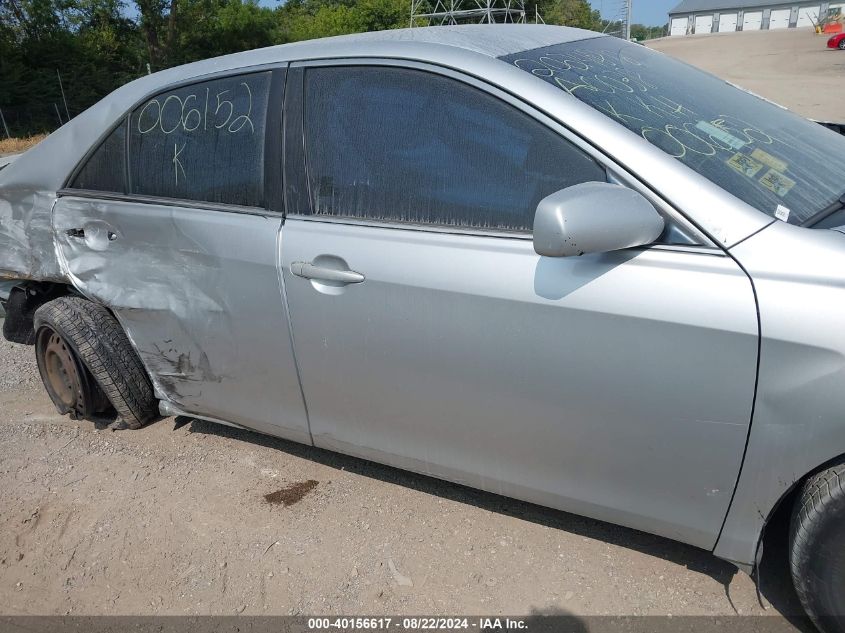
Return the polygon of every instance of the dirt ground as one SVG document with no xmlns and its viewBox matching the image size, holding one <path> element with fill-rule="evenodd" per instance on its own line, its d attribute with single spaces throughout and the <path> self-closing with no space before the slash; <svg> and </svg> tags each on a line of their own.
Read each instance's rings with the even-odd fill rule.
<svg viewBox="0 0 845 633">
<path fill-rule="evenodd" d="M 817 35 L 809 28 L 767 31 L 727 33 L 680 37 L 670 37 L 649 41 L 646 45 L 694 65 L 787 107 L 807 118 L 832 122 L 845 122 L 845 83 L 842 79 L 845 68 L 845 52 L 826 48 L 827 35 Z"/>
<path fill-rule="evenodd" d="M 105 425 L 58 416 L 40 385 L 31 348 L 1 341 L 0 354 L 0 614 L 303 614 L 435 614 L 714 615 L 757 614 L 779 619 L 801 613 L 786 575 L 773 573 L 763 584 L 765 611 L 758 601 L 753 580 L 706 552 L 657 537 L 547 509 L 237 429 L 182 418 L 161 420 L 139 431 L 112 431 Z M 782 621 L 806 629 L 806 623 L 791 617 Z"/>
</svg>

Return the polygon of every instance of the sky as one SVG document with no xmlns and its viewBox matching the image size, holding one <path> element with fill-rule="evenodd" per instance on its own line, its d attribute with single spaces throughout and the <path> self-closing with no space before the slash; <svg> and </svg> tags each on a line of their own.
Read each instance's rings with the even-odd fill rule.
<svg viewBox="0 0 845 633">
<path fill-rule="evenodd" d="M 680 0 L 632 0 L 632 22 L 649 26 L 661 26 L 668 21 L 668 11 L 680 2 Z M 622 4 L 621 0 L 589 0 L 593 7 L 602 11 L 603 17 L 610 18 L 616 17 Z"/>
<path fill-rule="evenodd" d="M 668 22 L 668 11 L 678 4 L 681 0 L 632 0 L 632 22 L 649 26 L 662 26 Z M 602 12 L 603 17 L 611 19 L 619 17 L 622 0 L 589 0 L 591 5 Z M 126 12 L 129 17 L 137 17 L 137 10 L 134 2 L 126 2 Z M 260 4 L 274 8 L 279 5 L 279 0 L 259 0 Z"/>
</svg>

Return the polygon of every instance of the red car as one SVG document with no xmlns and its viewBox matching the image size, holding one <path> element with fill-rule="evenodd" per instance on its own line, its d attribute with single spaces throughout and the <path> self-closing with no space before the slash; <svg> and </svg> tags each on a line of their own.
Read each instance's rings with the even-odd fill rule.
<svg viewBox="0 0 845 633">
<path fill-rule="evenodd" d="M 827 44 L 827 48 L 837 48 L 841 50 L 845 50 L 845 32 L 834 35 L 828 39 Z"/>
</svg>

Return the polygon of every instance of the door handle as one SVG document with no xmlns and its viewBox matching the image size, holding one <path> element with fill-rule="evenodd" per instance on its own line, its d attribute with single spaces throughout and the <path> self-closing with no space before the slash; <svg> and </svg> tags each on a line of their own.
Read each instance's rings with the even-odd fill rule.
<svg viewBox="0 0 845 633">
<path fill-rule="evenodd" d="M 336 282 L 345 284 L 362 283 L 365 279 L 364 275 L 355 271 L 349 270 L 340 270 L 324 267 L 316 266 L 309 262 L 293 262 L 290 267 L 291 273 L 296 276 L 314 280 Z"/>
<path fill-rule="evenodd" d="M 77 239 L 86 239 L 86 233 L 84 228 L 71 228 L 66 231 L 66 233 L 69 237 Z M 106 232 L 106 236 L 108 241 L 115 241 L 119 236 L 113 231 L 110 230 Z M 99 232 L 95 231 L 94 233 L 96 234 Z"/>
</svg>

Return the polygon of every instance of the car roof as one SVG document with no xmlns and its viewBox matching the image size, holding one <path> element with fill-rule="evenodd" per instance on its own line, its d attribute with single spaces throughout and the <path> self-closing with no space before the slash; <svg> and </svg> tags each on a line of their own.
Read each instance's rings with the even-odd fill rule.
<svg viewBox="0 0 845 633">
<path fill-rule="evenodd" d="M 488 24 L 410 28 L 339 36 L 274 46 L 231 54 L 171 68 L 138 78 L 122 86 L 51 134 L 48 138 L 0 172 L 0 184 L 24 184 L 42 189 L 57 190 L 78 162 L 127 111 L 145 99 L 174 85 L 214 75 L 297 61 L 332 59 L 390 58 L 428 62 L 490 74 L 489 64 L 499 64 L 497 57 L 541 47 L 605 36 L 592 31 L 548 25 Z"/>
<path fill-rule="evenodd" d="M 597 32 L 563 26 L 522 24 L 478 24 L 474 25 L 450 25 L 386 30 L 322 38 L 262 48 L 222 57 L 217 59 L 237 58 L 242 63 L 256 64 L 328 57 L 367 56 L 371 54 L 382 54 L 384 42 L 394 44 L 397 50 L 408 44 L 426 44 L 454 47 L 492 57 L 497 57 L 554 44 L 577 41 L 602 36 Z M 201 66 L 205 61 L 181 67 Z"/>
<path fill-rule="evenodd" d="M 374 57 L 393 57 L 423 60 L 448 47 L 455 53 L 470 53 L 494 58 L 536 48 L 605 36 L 597 32 L 574 28 L 549 25 L 515 24 L 478 24 L 474 25 L 453 25 L 386 30 L 316 39 L 251 50 L 187 64 L 162 71 L 136 81 L 158 78 L 163 84 L 178 80 L 241 67 L 326 58 Z"/>
</svg>

